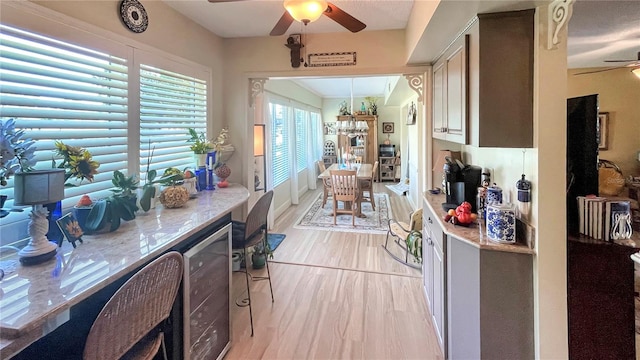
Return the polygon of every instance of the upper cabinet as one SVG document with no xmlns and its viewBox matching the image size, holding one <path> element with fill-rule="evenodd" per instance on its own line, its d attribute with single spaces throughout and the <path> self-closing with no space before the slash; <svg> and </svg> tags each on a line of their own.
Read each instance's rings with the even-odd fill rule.
<svg viewBox="0 0 640 360">
<path fill-rule="evenodd" d="M 467 105 L 468 91 L 467 80 L 468 58 L 468 36 L 464 36 L 451 47 L 433 67 L 433 137 L 462 144 L 467 144 Z"/>
<path fill-rule="evenodd" d="M 471 145 L 482 147 L 521 148 L 533 147 L 533 64 L 534 42 L 534 9 L 519 11 L 484 14 L 479 14 L 477 22 L 470 28 L 469 59 L 469 125 Z"/>
</svg>

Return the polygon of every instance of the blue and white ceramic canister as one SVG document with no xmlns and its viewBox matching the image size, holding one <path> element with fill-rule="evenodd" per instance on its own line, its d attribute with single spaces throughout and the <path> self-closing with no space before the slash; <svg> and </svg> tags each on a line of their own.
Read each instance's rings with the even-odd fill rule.
<svg viewBox="0 0 640 360">
<path fill-rule="evenodd" d="M 487 188 L 486 199 L 486 201 L 485 199 L 486 204 L 501 204 L 502 202 L 502 189 L 495 184 L 492 186 Z"/>
<path fill-rule="evenodd" d="M 516 239 L 515 232 L 515 207 L 511 204 L 502 204 L 494 203 L 492 204 L 487 204 L 486 215 L 486 232 L 489 239 L 496 242 L 505 243 L 514 243 Z"/>
</svg>

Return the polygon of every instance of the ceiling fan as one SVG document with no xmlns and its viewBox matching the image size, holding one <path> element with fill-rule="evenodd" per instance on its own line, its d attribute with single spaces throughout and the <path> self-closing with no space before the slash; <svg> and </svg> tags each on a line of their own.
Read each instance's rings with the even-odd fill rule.
<svg viewBox="0 0 640 360">
<path fill-rule="evenodd" d="M 323 14 L 335 21 L 353 33 L 358 32 L 364 29 L 366 25 L 341 9 L 335 5 L 324 0 L 284 0 L 285 11 L 269 34 L 272 36 L 278 36 L 284 34 L 295 20 L 302 22 L 306 25 L 318 19 Z M 207 0 L 214 3 L 223 2 L 243 1 L 244 0 Z"/>
<path fill-rule="evenodd" d="M 579 75 L 595 73 L 603 72 L 623 68 L 632 68 L 632 73 L 640 78 L 640 52 L 638 52 L 636 60 L 605 60 L 605 62 L 616 63 L 622 63 L 626 62 L 629 64 L 618 66 L 610 67 L 605 69 L 601 69 L 597 70 L 577 73 L 573 75 Z"/>
</svg>

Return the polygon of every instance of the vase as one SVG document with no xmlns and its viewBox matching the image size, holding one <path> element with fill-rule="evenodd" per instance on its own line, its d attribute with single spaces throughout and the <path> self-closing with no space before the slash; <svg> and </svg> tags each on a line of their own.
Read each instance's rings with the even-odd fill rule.
<svg viewBox="0 0 640 360">
<path fill-rule="evenodd" d="M 183 187 L 185 187 L 189 193 L 190 197 L 194 197 L 196 196 L 198 192 L 197 187 L 197 183 L 198 179 L 195 177 L 191 177 L 193 178 L 184 179 L 183 183 Z"/>
<path fill-rule="evenodd" d="M 43 205 L 49 212 L 47 216 L 49 223 L 49 228 L 46 236 L 48 240 L 55 243 L 59 246 L 61 246 L 64 239 L 64 235 L 63 234 L 58 226 L 56 221 L 62 216 L 62 202 L 58 200 L 58 202 L 46 204 Z"/>
<path fill-rule="evenodd" d="M 262 253 L 261 254 L 253 253 L 252 256 L 252 268 L 255 269 L 261 269 L 265 267 L 266 263 L 266 254 Z"/>
<path fill-rule="evenodd" d="M 195 168 L 197 169 L 201 167 L 202 166 L 206 166 L 207 159 L 207 155 L 206 153 L 202 154 L 194 153 Z"/>
<path fill-rule="evenodd" d="M 93 207 L 93 205 L 85 206 L 79 206 L 75 205 L 73 209 L 73 213 L 78 223 L 78 224 L 83 231 L 84 234 L 91 234 L 91 231 L 88 230 L 86 226 L 86 221 L 88 216 L 90 212 Z"/>
</svg>

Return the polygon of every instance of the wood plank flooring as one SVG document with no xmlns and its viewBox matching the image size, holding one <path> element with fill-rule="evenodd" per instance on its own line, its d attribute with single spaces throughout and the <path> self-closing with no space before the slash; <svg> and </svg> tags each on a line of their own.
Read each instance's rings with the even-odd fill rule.
<svg viewBox="0 0 640 360">
<path fill-rule="evenodd" d="M 316 197 L 319 189 L 305 194 L 297 206 L 293 206 L 277 219 L 272 232 L 283 233 L 288 236 L 277 249 L 270 264 L 275 302 L 271 302 L 268 281 L 252 281 L 251 286 L 255 335 L 250 337 L 249 308 L 232 305 L 232 347 L 225 359 L 442 359 L 424 297 L 420 272 L 395 261 L 382 248 L 386 235 L 301 230 L 292 227 Z M 388 191 L 384 184 L 375 183 L 375 192 L 388 192 L 395 218 L 407 221 L 410 208 L 405 198 Z M 233 273 L 232 301 L 239 301 L 246 296 L 244 273 Z M 258 276 L 265 274 L 265 270 L 252 273 Z"/>
</svg>

